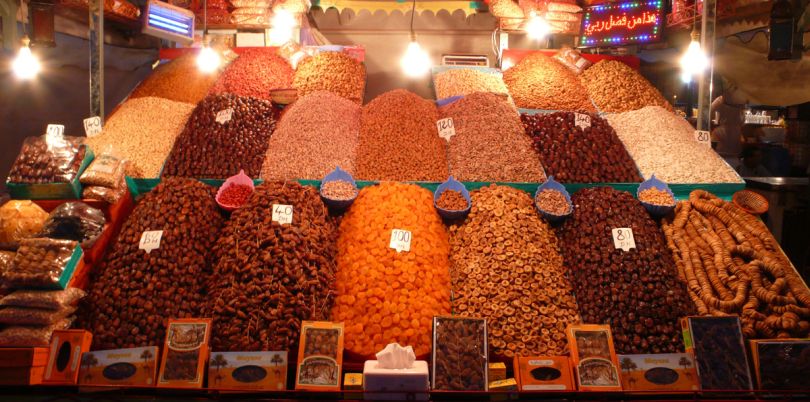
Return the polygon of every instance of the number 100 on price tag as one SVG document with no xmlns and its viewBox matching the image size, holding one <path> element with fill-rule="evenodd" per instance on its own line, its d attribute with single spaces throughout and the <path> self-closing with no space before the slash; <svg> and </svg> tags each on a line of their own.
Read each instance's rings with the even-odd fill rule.
<svg viewBox="0 0 810 402">
<path fill-rule="evenodd" d="M 291 224 L 293 220 L 293 205 L 276 204 L 272 204 L 272 221 L 277 222 L 282 225 L 287 224 Z"/>
<path fill-rule="evenodd" d="M 391 233 L 391 239 L 390 237 L 389 247 L 396 250 L 398 252 L 406 251 L 410 251 L 412 236 L 411 231 L 400 229 L 393 229 Z"/>
</svg>

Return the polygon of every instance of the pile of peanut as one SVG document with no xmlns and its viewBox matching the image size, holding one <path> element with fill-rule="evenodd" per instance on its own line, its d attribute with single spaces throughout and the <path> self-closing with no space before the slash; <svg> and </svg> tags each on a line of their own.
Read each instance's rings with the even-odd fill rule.
<svg viewBox="0 0 810 402">
<path fill-rule="evenodd" d="M 596 112 L 577 76 L 569 69 L 557 61 L 542 54 L 533 54 L 526 57 L 513 67 L 504 72 L 503 78 L 516 105 L 521 108 L 553 110 Z"/>
<path fill-rule="evenodd" d="M 672 112 L 672 106 L 651 83 L 635 70 L 622 62 L 613 60 L 602 60 L 584 71 L 579 78 L 588 95 L 600 111 L 613 113 L 630 111 L 640 109 L 646 106 L 661 106 Z"/>
<path fill-rule="evenodd" d="M 467 95 L 477 92 L 489 92 L 503 94 L 508 94 L 508 90 L 502 79 L 501 73 L 492 73 L 464 68 L 454 68 L 434 75 L 434 82 L 437 99 L 442 99 L 454 96 Z"/>
<path fill-rule="evenodd" d="M 341 52 L 328 51 L 319 53 L 314 56 L 306 58 L 298 64 L 293 80 L 293 87 L 297 89 L 299 97 L 318 91 L 328 91 L 359 104 L 363 103 L 366 75 L 364 66 L 357 60 Z"/>
<path fill-rule="evenodd" d="M 191 53 L 159 66 L 154 72 L 136 87 L 130 97 L 132 99 L 147 97 L 159 97 L 179 102 L 195 104 L 205 97 L 218 77 L 218 73 L 202 73 L 197 66 L 197 58 L 195 54 Z"/>
</svg>

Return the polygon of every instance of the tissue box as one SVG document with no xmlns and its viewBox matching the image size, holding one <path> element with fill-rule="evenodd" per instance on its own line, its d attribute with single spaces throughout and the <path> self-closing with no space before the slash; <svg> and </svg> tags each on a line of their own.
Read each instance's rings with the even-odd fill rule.
<svg viewBox="0 0 810 402">
<path fill-rule="evenodd" d="M 574 364 L 578 389 L 582 391 L 622 391 L 618 369 L 619 365 L 616 357 L 611 331 L 609 325 L 580 324 L 582 325 L 569 325 L 566 331 L 572 360 Z"/>
<path fill-rule="evenodd" d="M 81 358 L 83 353 L 89 351 L 92 341 L 92 335 L 89 331 L 81 330 L 57 330 L 52 333 L 50 352 L 47 367 L 43 379 L 43 383 L 54 384 L 76 384 L 78 380 Z"/>
<path fill-rule="evenodd" d="M 697 375 L 695 369 L 693 357 L 689 354 L 683 353 L 673 353 L 671 354 L 646 354 L 618 355 L 621 371 L 622 383 L 625 391 L 698 391 Z"/>
<path fill-rule="evenodd" d="M 571 391 L 576 390 L 574 383 L 571 365 L 568 357 L 562 356 L 522 357 L 515 357 L 514 369 L 516 377 L 519 383 L 521 391 Z"/>
<path fill-rule="evenodd" d="M 723 317 L 684 317 L 681 321 L 682 330 L 686 352 L 694 355 L 701 390 L 749 390 L 753 388 L 739 317 L 735 316 L 725 316 Z"/>
<path fill-rule="evenodd" d="M 405 400 L 415 393 L 415 400 L 427 400 L 429 387 L 429 375 L 427 362 L 418 360 L 414 362 L 413 367 L 408 369 L 389 369 L 379 368 L 377 360 L 370 360 L 365 362 L 363 373 L 364 392 L 374 393 L 370 399 L 379 400 Z"/>
<path fill-rule="evenodd" d="M 800 390 L 807 389 L 807 377 L 810 372 L 810 339 L 772 339 L 770 340 L 751 340 L 750 343 L 754 366 L 754 370 L 760 390 Z"/>
</svg>

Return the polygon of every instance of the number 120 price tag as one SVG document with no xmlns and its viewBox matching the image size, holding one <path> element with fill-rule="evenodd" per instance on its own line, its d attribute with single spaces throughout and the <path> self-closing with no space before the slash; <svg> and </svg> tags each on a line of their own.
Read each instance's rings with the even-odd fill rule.
<svg viewBox="0 0 810 402">
<path fill-rule="evenodd" d="M 410 251 L 411 242 L 412 238 L 412 234 L 410 231 L 401 229 L 393 229 L 391 233 L 391 239 L 390 237 L 389 247 L 396 250 L 397 252 L 406 251 Z"/>
<path fill-rule="evenodd" d="M 276 204 L 272 204 L 272 221 L 277 222 L 282 225 L 287 224 L 291 224 L 293 220 L 293 205 Z"/>
<path fill-rule="evenodd" d="M 453 118 L 445 118 L 437 121 L 436 126 L 437 124 L 437 129 L 439 133 L 439 136 L 449 142 L 451 137 L 456 134 L 454 126 Z"/>
</svg>

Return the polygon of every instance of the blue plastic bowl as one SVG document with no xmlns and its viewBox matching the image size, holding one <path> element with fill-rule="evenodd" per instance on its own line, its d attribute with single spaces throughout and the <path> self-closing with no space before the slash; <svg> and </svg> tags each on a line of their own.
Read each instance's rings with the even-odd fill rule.
<svg viewBox="0 0 810 402">
<path fill-rule="evenodd" d="M 451 175 L 448 180 L 440 184 L 434 193 L 434 207 L 442 218 L 448 220 L 459 220 L 465 218 L 470 212 L 472 204 L 471 197 L 464 184 L 456 180 Z M 463 210 L 449 210 L 441 208 L 436 204 L 443 192 L 448 190 L 452 190 L 460 192 L 467 202 L 467 207 Z"/>
<path fill-rule="evenodd" d="M 338 200 L 325 197 L 321 189 L 319 191 L 320 195 L 326 205 L 331 208 L 337 210 L 343 210 L 349 207 L 357 197 L 358 193 L 358 189 L 355 181 L 351 175 L 337 166 L 336 169 L 324 177 L 321 182 L 321 187 L 322 189 L 324 183 L 335 181 L 345 181 L 351 183 L 355 190 L 355 194 L 353 198 L 346 200 Z"/>
<path fill-rule="evenodd" d="M 440 99 L 435 101 L 437 107 L 443 107 L 463 98 L 465 97 L 461 95 L 458 96 L 453 96 L 446 98 Z"/>
<path fill-rule="evenodd" d="M 563 185 L 554 180 L 553 176 L 549 176 L 543 184 L 539 185 L 534 195 L 535 206 L 539 213 L 547 220 L 552 223 L 556 223 L 561 221 L 573 214 L 573 206 L 570 195 Z M 538 206 L 536 200 L 539 193 L 546 189 L 560 191 L 564 196 L 569 208 L 569 212 L 562 215 L 558 215 L 545 210 Z"/>
<path fill-rule="evenodd" d="M 654 174 L 648 179 L 640 184 L 637 190 L 636 197 L 639 198 L 639 194 L 644 190 L 654 188 L 667 192 L 674 199 L 674 195 L 668 185 L 656 178 Z M 676 203 L 674 203 L 670 206 L 664 206 L 647 203 L 638 199 L 641 203 L 650 214 L 657 217 L 664 216 L 674 210 Z"/>
</svg>

